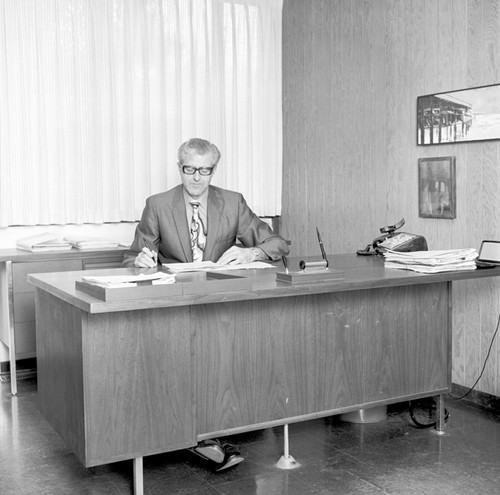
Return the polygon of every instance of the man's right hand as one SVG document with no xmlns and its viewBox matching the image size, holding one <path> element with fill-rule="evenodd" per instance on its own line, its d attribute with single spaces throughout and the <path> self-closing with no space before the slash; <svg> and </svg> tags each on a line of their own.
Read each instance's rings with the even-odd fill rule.
<svg viewBox="0 0 500 495">
<path fill-rule="evenodd" d="M 134 266 L 142 268 L 153 268 L 157 266 L 157 253 L 154 251 L 146 247 L 144 247 L 140 253 L 136 257 L 134 261 Z"/>
</svg>

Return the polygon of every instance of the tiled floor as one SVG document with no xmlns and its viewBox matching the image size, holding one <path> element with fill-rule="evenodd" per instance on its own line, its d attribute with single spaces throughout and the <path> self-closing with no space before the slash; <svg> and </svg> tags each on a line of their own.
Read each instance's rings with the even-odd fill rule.
<svg viewBox="0 0 500 495">
<path fill-rule="evenodd" d="M 369 424 L 346 423 L 335 417 L 289 425 L 290 453 L 301 466 L 293 470 L 280 470 L 275 465 L 283 452 L 283 428 L 274 428 L 231 437 L 245 457 L 245 462 L 223 473 L 214 473 L 198 458 L 186 451 L 144 458 L 144 485 L 146 494 L 248 495 L 361 494 L 410 494 L 491 495 L 500 493 L 500 416 L 448 397 L 447 404 L 450 415 L 445 434 L 440 436 L 431 429 L 416 429 L 408 414 L 407 403 L 389 407 L 387 418 L 381 422 Z M 19 381 L 19 393 L 15 398 L 10 395 L 9 383 L 0 383 L 0 495 L 18 494 L 132 494 L 132 461 L 127 461 L 86 469 L 65 446 L 54 431 L 38 412 L 35 379 Z"/>
</svg>

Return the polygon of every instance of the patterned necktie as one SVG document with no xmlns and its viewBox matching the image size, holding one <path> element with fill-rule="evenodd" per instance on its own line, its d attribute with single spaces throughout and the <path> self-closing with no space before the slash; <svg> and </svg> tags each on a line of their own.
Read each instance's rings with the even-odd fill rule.
<svg viewBox="0 0 500 495">
<path fill-rule="evenodd" d="M 193 257 L 193 262 L 201 262 L 203 258 L 203 251 L 205 247 L 206 243 L 206 237 L 204 232 L 202 223 L 200 219 L 198 209 L 201 203 L 194 202 L 190 202 L 193 212 L 190 229 L 191 235 L 191 246 Z"/>
</svg>

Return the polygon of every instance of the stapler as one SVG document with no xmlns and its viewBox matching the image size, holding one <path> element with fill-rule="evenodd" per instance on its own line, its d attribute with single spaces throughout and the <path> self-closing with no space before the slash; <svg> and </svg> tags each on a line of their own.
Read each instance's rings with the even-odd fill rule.
<svg viewBox="0 0 500 495">
<path fill-rule="evenodd" d="M 214 440 L 207 440 L 200 442 L 197 446 L 190 449 L 189 450 L 203 459 L 211 463 L 216 472 L 222 471 L 241 463 L 244 459 L 240 454 L 240 453 L 235 446 L 229 443 L 223 443 L 216 439 Z"/>
</svg>

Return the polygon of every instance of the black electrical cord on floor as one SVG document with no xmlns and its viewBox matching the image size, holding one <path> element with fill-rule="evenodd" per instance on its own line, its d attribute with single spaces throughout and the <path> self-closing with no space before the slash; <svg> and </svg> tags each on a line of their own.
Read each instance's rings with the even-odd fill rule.
<svg viewBox="0 0 500 495">
<path fill-rule="evenodd" d="M 500 313 L 497 322 L 496 329 L 492 337 L 487 354 L 480 375 L 472 386 L 465 394 L 460 397 L 456 397 L 452 396 L 454 398 L 458 400 L 462 400 L 472 392 L 484 373 L 486 365 L 490 355 L 494 341 L 498 332 L 500 324 Z"/>
<path fill-rule="evenodd" d="M 457 400 L 461 400 L 468 396 L 474 389 L 484 373 L 492 348 L 494 342 L 500 326 L 500 313 L 499 315 L 495 331 L 492 337 L 486 357 L 484 361 L 482 369 L 477 379 L 470 389 L 463 395 L 459 397 L 451 396 Z M 409 413 L 412 420 L 418 428 L 428 428 L 433 427 L 437 424 L 436 422 L 428 423 L 422 423 L 415 418 L 414 409 L 411 401 L 409 401 Z M 449 412 L 445 408 L 445 424 L 449 417 Z"/>
<path fill-rule="evenodd" d="M 429 428 L 434 427 L 437 425 L 437 421 L 436 421 L 429 423 L 423 423 L 417 420 L 415 416 L 414 409 L 413 404 L 412 406 L 412 401 L 409 401 L 409 414 L 412 420 L 413 421 L 417 428 Z M 448 420 L 450 415 L 448 411 L 445 407 L 444 413 L 445 411 L 445 415 L 444 422 L 446 423 Z"/>
</svg>

